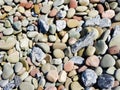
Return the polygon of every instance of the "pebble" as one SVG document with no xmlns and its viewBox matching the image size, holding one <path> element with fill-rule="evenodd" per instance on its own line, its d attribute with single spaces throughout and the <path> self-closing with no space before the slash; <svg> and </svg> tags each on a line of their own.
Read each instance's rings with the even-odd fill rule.
<svg viewBox="0 0 120 90">
<path fill-rule="evenodd" d="M 104 18 L 100 20 L 100 22 L 99 26 L 102 27 L 110 27 L 111 25 L 111 20 L 108 18 Z"/>
<path fill-rule="evenodd" d="M 113 87 L 114 83 L 114 77 L 108 74 L 101 74 L 103 75 L 99 76 L 98 81 L 98 86 L 102 89 L 111 89 Z M 109 82 L 109 83 L 108 84 L 108 82 Z"/>
<path fill-rule="evenodd" d="M 56 0 L 53 2 L 53 6 L 56 7 L 62 5 L 64 2 L 64 0 Z"/>
<path fill-rule="evenodd" d="M 90 0 L 91 3 L 96 3 L 100 2 L 100 0 Z"/>
<path fill-rule="evenodd" d="M 109 67 L 106 72 L 108 74 L 109 74 L 113 75 L 115 72 L 116 68 L 114 67 Z"/>
<path fill-rule="evenodd" d="M 97 81 L 97 74 L 95 73 L 96 72 L 91 69 L 87 69 L 82 73 L 82 77 L 81 77 L 84 84 L 84 85 L 88 87 L 96 83 Z M 93 79 L 93 77 L 94 77 L 94 78 Z"/>
<path fill-rule="evenodd" d="M 67 16 L 67 18 L 72 18 L 74 16 L 75 12 L 76 12 L 74 8 L 70 8 L 68 11 Z"/>
<path fill-rule="evenodd" d="M 94 54 L 96 50 L 97 49 L 93 46 L 88 46 L 86 50 L 86 55 L 90 56 L 94 55 Z"/>
<path fill-rule="evenodd" d="M 71 29 L 68 33 L 70 38 L 72 38 L 79 39 L 80 35 L 80 33 L 73 29 Z"/>
<path fill-rule="evenodd" d="M 55 42 L 56 40 L 56 36 L 52 35 L 49 35 L 48 38 L 50 42 Z"/>
<path fill-rule="evenodd" d="M 12 5 L 13 0 L 4 0 L 5 3 L 9 5 Z"/>
<path fill-rule="evenodd" d="M 5 87 L 9 82 L 9 80 L 0 80 L 0 87 Z"/>
<path fill-rule="evenodd" d="M 59 77 L 58 81 L 61 82 L 65 82 L 67 77 L 67 75 L 66 71 L 62 70 L 61 72 L 60 70 Z"/>
<path fill-rule="evenodd" d="M 116 2 L 111 2 L 110 4 L 110 8 L 113 9 L 115 9 L 118 5 L 118 3 Z"/>
<path fill-rule="evenodd" d="M 75 0 L 70 0 L 69 5 L 70 8 L 76 8 L 77 6 L 77 1 Z"/>
<path fill-rule="evenodd" d="M 24 7 L 20 6 L 19 5 L 18 10 L 19 12 L 23 14 L 25 13 L 25 11 Z"/>
<path fill-rule="evenodd" d="M 75 19 L 70 19 L 67 21 L 67 25 L 69 28 L 73 28 L 79 26 L 79 21 Z"/>
<path fill-rule="evenodd" d="M 56 23 L 57 31 L 62 31 L 66 26 L 66 21 L 64 20 L 56 20 Z"/>
<path fill-rule="evenodd" d="M 57 8 L 54 8 L 50 11 L 49 16 L 52 17 L 56 16 L 56 15 L 58 12 Z"/>
<path fill-rule="evenodd" d="M 63 51 L 59 49 L 55 49 L 53 52 L 53 55 L 57 58 L 64 58 L 64 56 L 65 56 Z"/>
<path fill-rule="evenodd" d="M 0 3 L 0 5 L 4 5 L 4 0 L 1 0 Z"/>
<path fill-rule="evenodd" d="M 51 24 L 49 30 L 50 35 L 51 34 L 55 34 L 56 32 L 56 25 L 55 24 Z"/>
<path fill-rule="evenodd" d="M 110 54 L 118 54 L 120 51 L 119 47 L 117 46 L 113 46 L 109 48 L 108 51 Z"/>
<path fill-rule="evenodd" d="M 52 82 L 56 82 L 57 81 L 59 76 L 58 77 L 58 72 L 55 70 L 50 70 L 47 75 L 46 77 L 48 80 Z M 54 74 L 53 75 L 53 73 L 54 73 Z"/>
<path fill-rule="evenodd" d="M 105 54 L 102 59 L 100 65 L 104 68 L 110 67 L 115 65 L 115 61 L 113 57 L 109 54 Z"/>
<path fill-rule="evenodd" d="M 50 7 L 51 8 L 49 4 L 45 4 L 47 5 L 43 5 L 42 9 L 41 7 L 41 12 L 46 14 L 47 13 L 51 12 L 50 11 Z"/>
<path fill-rule="evenodd" d="M 120 62 L 119 58 L 116 62 L 116 67 L 119 68 L 120 68 Z"/>
<path fill-rule="evenodd" d="M 71 90 L 78 90 L 81 89 L 79 90 L 85 89 L 78 83 L 80 82 L 72 82 L 71 85 Z"/>
<path fill-rule="evenodd" d="M 22 81 L 26 79 L 28 76 L 29 74 L 26 70 L 20 77 L 20 78 Z"/>
<path fill-rule="evenodd" d="M 30 22 L 26 19 L 22 20 L 21 24 L 22 22 L 22 26 L 26 27 L 29 23 Z"/>
<path fill-rule="evenodd" d="M 98 4 L 97 7 L 100 14 L 102 14 L 104 12 L 104 8 L 102 4 Z"/>
<path fill-rule="evenodd" d="M 115 90 L 120 90 L 120 86 L 118 86 L 113 89 Z"/>
<path fill-rule="evenodd" d="M 14 67 L 14 69 L 16 73 L 20 71 L 23 67 L 23 64 L 21 62 L 17 62 Z"/>
<path fill-rule="evenodd" d="M 79 0 L 79 4 L 83 6 L 88 6 L 90 2 L 89 0 Z"/>
<path fill-rule="evenodd" d="M 96 17 L 98 15 L 98 11 L 96 10 L 91 10 L 88 14 L 89 17 Z"/>
<path fill-rule="evenodd" d="M 34 86 L 30 83 L 28 82 L 22 82 L 19 87 L 20 89 L 21 90 L 34 90 Z"/>
<path fill-rule="evenodd" d="M 3 70 L 2 77 L 4 79 L 10 79 L 14 72 L 13 69 L 9 63 L 7 63 L 3 66 Z M 8 73 L 8 71 L 9 71 L 9 72 Z"/>
<path fill-rule="evenodd" d="M 76 10 L 80 12 L 83 12 L 87 10 L 89 8 L 86 6 L 80 6 L 76 7 Z"/>
<path fill-rule="evenodd" d="M 51 62 L 53 64 L 58 65 L 62 63 L 62 61 L 59 57 L 58 59 L 52 59 Z"/>
<path fill-rule="evenodd" d="M 36 14 L 39 14 L 40 13 L 40 9 L 38 4 L 35 4 L 34 6 L 34 10 Z"/>
<path fill-rule="evenodd" d="M 67 72 L 72 71 L 74 67 L 74 62 L 73 61 L 69 61 L 65 63 L 64 66 L 64 70 Z"/>
<path fill-rule="evenodd" d="M 97 56 L 93 55 L 91 56 L 86 59 L 86 65 L 94 67 L 98 67 L 100 62 L 99 58 Z"/>
<path fill-rule="evenodd" d="M 14 31 L 13 28 L 8 28 L 4 30 L 3 33 L 5 35 L 9 35 L 13 34 Z"/>
<path fill-rule="evenodd" d="M 115 73 L 115 77 L 119 82 L 120 80 L 120 75 L 119 77 L 120 69 L 117 69 Z"/>
<path fill-rule="evenodd" d="M 63 50 L 67 47 L 65 43 L 54 43 L 53 45 L 53 49 L 59 49 Z"/>
<path fill-rule="evenodd" d="M 95 71 L 98 76 L 100 76 L 103 72 L 103 71 L 102 67 L 98 66 L 99 67 L 96 67 Z"/>
<path fill-rule="evenodd" d="M 115 15 L 115 19 L 116 21 L 120 21 L 120 12 Z"/>
<path fill-rule="evenodd" d="M 102 13 L 102 15 L 103 18 L 110 18 L 110 19 L 114 17 L 115 15 L 115 11 L 113 10 L 108 10 Z"/>
<path fill-rule="evenodd" d="M 73 70 L 69 72 L 68 75 L 70 77 L 72 77 L 76 75 L 77 74 L 76 70 Z"/>
<path fill-rule="evenodd" d="M 53 86 L 48 86 L 50 87 L 46 87 L 45 90 L 57 90 L 57 88 Z"/>
<path fill-rule="evenodd" d="M 17 31 L 21 30 L 22 23 L 19 21 L 17 21 L 13 23 L 13 25 L 16 31 L 17 29 Z"/>
<path fill-rule="evenodd" d="M 74 64 L 80 65 L 83 64 L 84 60 L 85 59 L 79 56 L 74 56 L 71 58 L 69 59 L 74 62 Z"/>
</svg>

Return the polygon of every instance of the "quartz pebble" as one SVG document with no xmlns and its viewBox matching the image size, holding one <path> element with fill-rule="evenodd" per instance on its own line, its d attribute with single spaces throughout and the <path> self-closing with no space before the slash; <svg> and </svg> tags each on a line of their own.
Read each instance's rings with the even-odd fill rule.
<svg viewBox="0 0 120 90">
<path fill-rule="evenodd" d="M 20 89 L 21 90 L 25 90 L 23 89 L 28 90 L 34 90 L 34 87 L 31 83 L 27 82 L 22 82 L 19 87 Z M 27 87 L 26 88 L 26 86 L 27 86 Z"/>
</svg>

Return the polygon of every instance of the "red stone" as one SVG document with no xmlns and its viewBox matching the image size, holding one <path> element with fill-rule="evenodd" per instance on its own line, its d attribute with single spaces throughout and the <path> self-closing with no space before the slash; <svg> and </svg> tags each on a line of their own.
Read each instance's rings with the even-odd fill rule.
<svg viewBox="0 0 120 90">
<path fill-rule="evenodd" d="M 104 12 L 104 8 L 102 4 L 98 4 L 97 7 L 100 14 L 102 14 Z"/>
</svg>

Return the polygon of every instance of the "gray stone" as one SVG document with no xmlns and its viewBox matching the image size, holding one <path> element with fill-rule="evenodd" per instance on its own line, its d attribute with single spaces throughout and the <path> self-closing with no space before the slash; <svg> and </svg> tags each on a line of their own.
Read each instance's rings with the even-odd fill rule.
<svg viewBox="0 0 120 90">
<path fill-rule="evenodd" d="M 19 87 L 20 89 L 21 90 L 34 90 L 34 86 L 29 82 L 22 82 Z"/>
<path fill-rule="evenodd" d="M 0 0 L 0 5 L 4 5 L 4 0 Z"/>
<path fill-rule="evenodd" d="M 34 31 L 35 27 L 33 25 L 29 25 L 27 28 L 27 31 Z"/>
<path fill-rule="evenodd" d="M 39 81 L 39 85 L 43 87 L 45 86 L 46 81 L 44 77 L 42 75 Z"/>
<path fill-rule="evenodd" d="M 57 13 L 56 18 L 61 19 L 65 18 L 67 13 L 65 12 L 67 11 L 61 10 Z"/>
<path fill-rule="evenodd" d="M 22 23 L 19 21 L 17 21 L 13 23 L 13 28 L 14 26 L 15 30 L 20 31 L 21 29 Z"/>
<path fill-rule="evenodd" d="M 12 76 L 14 72 L 13 69 L 9 63 L 7 63 L 3 66 L 3 70 L 2 77 L 4 79 L 8 79 Z"/>
<path fill-rule="evenodd" d="M 66 26 L 66 21 L 64 20 L 56 20 L 57 31 L 59 31 L 63 30 Z"/>
<path fill-rule="evenodd" d="M 22 21 L 22 26 L 26 27 L 29 23 L 30 22 L 26 19 L 25 19 L 23 20 Z"/>
<path fill-rule="evenodd" d="M 83 64 L 84 60 L 85 59 L 79 56 L 73 56 L 70 60 L 74 62 L 75 64 L 79 65 Z"/>
<path fill-rule="evenodd" d="M 116 2 L 111 2 L 110 5 L 111 9 L 115 9 L 118 5 L 118 3 Z"/>
<path fill-rule="evenodd" d="M 18 87 L 22 82 L 22 81 L 19 76 L 15 76 L 14 79 L 15 88 L 16 87 Z"/>
<path fill-rule="evenodd" d="M 58 65 L 62 63 L 62 59 L 58 58 L 59 59 L 52 59 L 51 62 L 53 64 Z"/>
<path fill-rule="evenodd" d="M 55 35 L 49 35 L 48 38 L 50 42 L 55 42 L 57 38 L 56 37 Z"/>
<path fill-rule="evenodd" d="M 90 86 L 96 83 L 97 81 L 97 74 L 91 69 L 86 69 L 82 74 L 82 80 L 85 86 Z M 94 78 L 93 79 L 93 77 L 94 77 Z"/>
<path fill-rule="evenodd" d="M 71 30 L 67 33 L 69 33 L 69 37 L 72 38 L 74 38 L 79 39 L 80 37 L 80 33 L 74 29 Z"/>
<path fill-rule="evenodd" d="M 14 67 L 16 74 L 18 72 L 23 68 L 23 64 L 21 62 L 17 62 Z"/>
<path fill-rule="evenodd" d="M 46 14 L 50 12 L 51 6 L 48 4 L 47 4 L 43 5 L 43 7 L 41 8 L 41 12 Z"/>
<path fill-rule="evenodd" d="M 116 25 L 118 26 L 115 26 L 113 36 L 112 34 L 113 37 L 119 35 L 120 35 L 120 26 Z"/>
<path fill-rule="evenodd" d="M 103 75 L 99 76 L 98 81 L 98 86 L 102 89 L 111 89 L 113 87 L 114 83 L 114 77 L 110 75 L 106 74 L 101 74 Z"/>
<path fill-rule="evenodd" d="M 4 87 L 8 84 L 9 80 L 0 80 L 0 87 Z"/>
<path fill-rule="evenodd" d="M 6 28 L 3 32 L 4 35 L 10 35 L 14 32 L 13 28 Z"/>
<path fill-rule="evenodd" d="M 120 11 L 119 13 L 115 15 L 115 19 L 116 21 L 120 21 Z"/>
<path fill-rule="evenodd" d="M 98 76 L 100 76 L 103 72 L 102 66 L 101 68 L 100 66 L 96 68 L 95 71 Z"/>
<path fill-rule="evenodd" d="M 115 60 L 111 55 L 107 54 L 105 55 L 104 55 L 101 61 L 100 65 L 104 68 L 111 67 L 115 65 Z"/>
<path fill-rule="evenodd" d="M 104 18 L 100 20 L 100 27 L 110 27 L 111 25 L 111 20 L 108 18 Z"/>
<path fill-rule="evenodd" d="M 115 78 L 119 81 L 120 81 L 120 69 L 117 69 L 115 74 Z"/>
<path fill-rule="evenodd" d="M 12 90 L 15 86 L 15 85 L 13 80 L 9 82 L 3 89 L 4 90 Z"/>
<path fill-rule="evenodd" d="M 55 34 L 56 30 L 56 25 L 55 24 L 51 24 L 49 30 L 50 35 L 51 34 Z"/>
<path fill-rule="evenodd" d="M 64 2 L 64 0 L 54 0 L 53 5 L 55 7 L 62 5 Z"/>
<path fill-rule="evenodd" d="M 114 67 L 109 67 L 106 72 L 108 74 L 114 75 L 116 68 Z"/>
<path fill-rule="evenodd" d="M 5 3 L 9 5 L 12 5 L 13 0 L 4 0 Z"/>
<path fill-rule="evenodd" d="M 84 88 L 78 83 L 80 82 L 72 82 L 71 85 L 71 90 L 83 90 Z"/>
<path fill-rule="evenodd" d="M 113 89 L 114 90 L 120 90 L 120 86 L 118 86 Z"/>
<path fill-rule="evenodd" d="M 5 26 L 6 28 L 10 28 L 11 26 L 11 24 L 9 20 L 5 20 Z"/>
</svg>

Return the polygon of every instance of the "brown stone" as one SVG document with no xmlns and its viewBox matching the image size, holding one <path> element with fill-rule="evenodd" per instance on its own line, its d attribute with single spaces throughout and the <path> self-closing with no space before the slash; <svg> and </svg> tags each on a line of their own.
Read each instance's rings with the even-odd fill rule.
<svg viewBox="0 0 120 90">
<path fill-rule="evenodd" d="M 30 75 L 33 77 L 35 77 L 38 72 L 39 74 L 39 69 L 35 68 L 31 70 Z"/>
<path fill-rule="evenodd" d="M 57 90 L 64 90 L 65 89 L 64 85 L 59 85 Z"/>
<path fill-rule="evenodd" d="M 118 54 L 120 51 L 119 47 L 117 46 L 113 46 L 109 48 L 108 51 L 110 54 Z"/>
<path fill-rule="evenodd" d="M 97 7 L 100 14 L 104 12 L 104 8 L 102 4 L 98 4 Z"/>
<path fill-rule="evenodd" d="M 78 72 L 82 72 L 86 70 L 87 68 L 87 66 L 83 65 L 85 66 L 80 67 L 78 70 Z"/>
<path fill-rule="evenodd" d="M 100 2 L 100 0 L 90 0 L 91 3 L 96 3 Z"/>
</svg>

